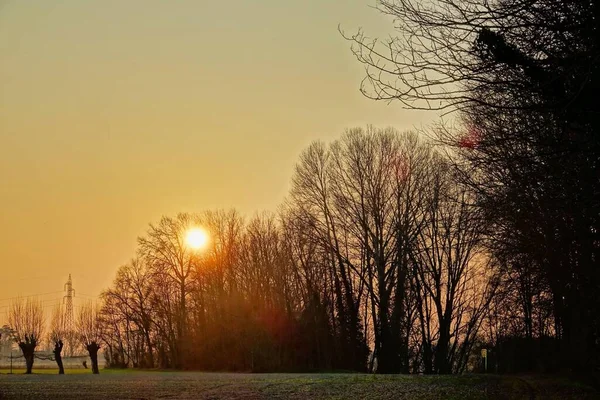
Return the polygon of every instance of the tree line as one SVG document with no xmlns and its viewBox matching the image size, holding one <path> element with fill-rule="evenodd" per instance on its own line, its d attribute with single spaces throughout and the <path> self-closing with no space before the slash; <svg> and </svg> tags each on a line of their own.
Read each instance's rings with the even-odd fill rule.
<svg viewBox="0 0 600 400">
<path fill-rule="evenodd" d="M 346 35 L 359 62 L 367 68 L 361 91 L 370 98 L 398 102 L 408 108 L 442 112 L 440 123 L 425 133 L 437 144 L 437 150 L 409 135 L 373 130 L 352 130 L 331 145 L 315 143 L 303 153 L 296 169 L 289 200 L 276 217 L 258 217 L 242 229 L 242 254 L 259 252 L 239 268 L 245 272 L 249 265 L 276 265 L 264 279 L 271 284 L 242 289 L 233 283 L 238 301 L 248 300 L 256 289 L 278 306 L 287 323 L 300 325 L 284 332 L 298 332 L 297 336 L 278 337 L 267 322 L 257 324 L 258 332 L 248 335 L 253 362 L 258 349 L 278 366 L 304 366 L 289 354 L 313 354 L 310 367 L 369 369 L 376 363 L 379 372 L 458 372 L 465 369 L 477 346 L 491 348 L 501 370 L 562 369 L 593 372 L 600 364 L 600 284 L 598 262 L 600 243 L 600 176 L 599 103 L 595 101 L 600 83 L 600 2 L 593 0 L 430 0 L 380 0 L 376 7 L 393 20 L 397 35 L 380 42 L 360 33 Z M 264 241 L 254 244 L 257 225 L 277 238 L 265 254 Z M 201 319 L 210 314 L 202 295 L 198 304 Z M 238 273 L 220 282 L 242 280 L 257 278 Z M 252 306 L 246 317 L 261 315 Z M 203 281 L 203 288 L 214 294 L 208 281 Z M 202 325 L 186 319 L 181 326 Z M 267 254 L 272 254 L 271 262 L 258 261 Z"/>
<path fill-rule="evenodd" d="M 349 370 L 355 371 L 448 373 L 465 371 L 478 341 L 484 319 L 500 282 L 480 229 L 481 216 L 467 187 L 457 182 L 445 157 L 439 154 L 432 145 L 415 134 L 369 127 L 352 129 L 331 144 L 315 142 L 302 153 L 293 177 L 290 195 L 277 214 L 260 214 L 246 220 L 234 211 L 213 211 L 162 218 L 140 238 L 136 258 L 120 268 L 111 287 L 103 293 L 99 317 L 108 365 L 124 367 L 196 368 L 211 370 L 262 371 Z M 209 248 L 198 252 L 186 246 L 185 235 L 193 227 L 203 227 L 211 238 Z"/>
<path fill-rule="evenodd" d="M 600 364 L 600 280 L 598 264 L 600 245 L 600 130 L 599 104 L 596 100 L 600 86 L 600 2 L 596 0 L 429 0 L 380 0 L 378 10 L 394 19 L 397 35 L 385 41 L 373 41 L 360 32 L 344 36 L 351 41 L 355 56 L 367 69 L 362 92 L 371 98 L 398 102 L 411 109 L 436 110 L 451 117 L 428 133 L 445 146 L 460 182 L 470 188 L 482 217 L 482 226 L 488 248 L 504 272 L 502 292 L 487 318 L 498 328 L 490 333 L 492 343 L 502 349 L 521 352 L 531 368 L 544 357 L 554 359 L 544 361 L 576 371 L 594 371 Z M 506 336 L 516 336 L 522 339 L 506 341 Z"/>
</svg>

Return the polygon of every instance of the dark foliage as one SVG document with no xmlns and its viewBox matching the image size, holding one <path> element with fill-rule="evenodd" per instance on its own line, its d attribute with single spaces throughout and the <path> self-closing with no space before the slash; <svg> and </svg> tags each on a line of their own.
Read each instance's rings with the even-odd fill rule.
<svg viewBox="0 0 600 400">
<path fill-rule="evenodd" d="M 513 327 L 512 349 L 521 341 L 542 340 L 549 334 L 561 343 L 550 351 L 562 367 L 576 371 L 588 371 L 600 367 L 600 270 L 598 266 L 600 243 L 600 104 L 596 100 L 600 87 L 600 2 L 592 0 L 512 0 L 494 1 L 472 0 L 437 0 L 424 2 L 398 0 L 380 2 L 381 11 L 396 18 L 399 37 L 383 44 L 369 41 L 360 34 L 351 37 L 357 57 L 369 67 L 365 93 L 377 99 L 397 99 L 408 107 L 444 110 L 457 116 L 460 122 L 458 127 L 440 126 L 435 133 L 443 144 L 453 149 L 452 155 L 459 179 L 475 192 L 477 206 L 481 209 L 488 246 L 507 278 L 501 303 L 497 302 L 496 318 L 516 316 L 521 320 L 515 327 L 512 319 L 505 319 L 497 325 Z M 502 302 L 517 305 L 520 312 L 507 311 Z M 499 337 L 492 326 L 491 335 Z"/>
</svg>

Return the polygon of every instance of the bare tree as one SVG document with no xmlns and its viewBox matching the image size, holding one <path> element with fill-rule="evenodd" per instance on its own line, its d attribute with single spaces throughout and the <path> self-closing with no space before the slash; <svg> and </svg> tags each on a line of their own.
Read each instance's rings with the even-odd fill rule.
<svg viewBox="0 0 600 400">
<path fill-rule="evenodd" d="M 22 352 L 26 362 L 26 374 L 31 374 L 34 362 L 35 350 L 42 339 L 44 334 L 45 321 L 42 304 L 38 299 L 32 298 L 22 299 L 24 298 L 18 298 L 10 304 L 8 312 L 8 321 L 10 326 L 14 332 L 14 338 Z"/>
<path fill-rule="evenodd" d="M 98 361 L 98 352 L 100 348 L 101 334 L 101 326 L 99 317 L 100 313 L 98 307 L 94 306 L 92 302 L 88 302 L 81 307 L 77 316 L 77 329 L 81 342 L 88 352 L 92 363 L 92 370 L 93 374 L 99 374 Z"/>
<path fill-rule="evenodd" d="M 348 221 L 347 215 L 340 215 L 339 201 L 337 204 L 332 176 L 334 170 L 339 170 L 339 166 L 334 164 L 331 149 L 323 143 L 315 142 L 302 153 L 293 178 L 290 205 L 293 215 L 308 225 L 323 250 L 328 271 L 328 280 L 330 285 L 332 308 L 332 323 L 337 336 L 336 349 L 339 367 L 364 371 L 368 352 L 361 322 L 361 301 L 364 297 L 364 258 L 354 257 L 357 249 L 351 241 L 355 239 L 356 234 L 350 236 L 346 225 Z M 350 196 L 357 195 L 354 191 Z"/>
<path fill-rule="evenodd" d="M 196 257 L 195 253 L 185 245 L 185 235 L 189 229 L 199 224 L 198 216 L 183 213 L 174 218 L 163 217 L 157 225 L 151 225 L 145 237 L 138 238 L 140 254 L 153 271 L 162 281 L 174 284 L 178 293 L 177 306 L 179 310 L 176 316 L 176 346 L 172 349 L 176 352 L 173 355 L 175 365 L 181 367 L 186 354 L 185 350 L 188 333 L 188 300 L 193 284 L 193 275 Z"/>
<path fill-rule="evenodd" d="M 600 4 L 595 1 L 508 0 L 379 0 L 376 7 L 394 21 L 395 35 L 385 40 L 372 40 L 361 32 L 344 36 L 352 42 L 352 50 L 367 71 L 361 90 L 368 97 L 380 100 L 395 100 L 405 107 L 453 114 L 455 124 L 442 124 L 435 133 L 440 142 L 453 150 L 455 168 L 461 173 L 461 181 L 477 191 L 478 205 L 484 210 L 488 242 L 496 257 L 509 268 L 522 270 L 522 280 L 513 292 L 524 299 L 525 338 L 532 335 L 532 294 L 529 278 L 536 279 L 548 288 L 553 310 L 554 336 L 563 342 L 557 352 L 564 364 L 582 371 L 588 371 L 600 365 L 600 309 L 598 260 L 599 202 L 598 160 L 600 152 L 597 89 L 600 42 L 598 38 L 598 15 Z"/>
<path fill-rule="evenodd" d="M 65 320 L 64 311 L 62 305 L 58 304 L 53 310 L 49 326 L 49 342 L 54 346 L 53 350 L 54 358 L 59 369 L 59 374 L 64 374 L 64 368 L 62 360 L 62 352 L 64 345 L 63 341 L 67 334 L 67 330 L 65 326 Z"/>
<path fill-rule="evenodd" d="M 102 304 L 100 319 L 102 337 L 102 341 L 105 346 L 105 358 L 108 366 L 113 367 L 126 368 L 129 364 L 130 360 L 129 355 L 130 353 L 128 349 L 131 347 L 129 341 L 129 325 L 130 321 L 128 318 L 129 313 L 127 309 L 118 298 L 113 295 L 109 295 L 108 292 L 114 292 L 118 290 L 116 286 L 101 294 Z"/>
<path fill-rule="evenodd" d="M 293 179 L 291 206 L 292 214 L 311 228 L 311 233 L 330 254 L 334 298 L 345 300 L 335 303 L 340 326 L 344 327 L 344 315 L 354 309 L 365 322 L 364 334 L 372 345 L 378 364 L 377 370 L 382 373 L 409 372 L 411 368 L 416 371 L 447 373 L 464 368 L 473 338 L 478 331 L 486 303 L 493 293 L 487 276 L 479 274 L 486 268 L 475 268 L 486 258 L 481 256 L 480 219 L 467 201 L 470 194 L 453 180 L 449 167 L 427 142 L 410 133 L 401 134 L 392 129 L 350 129 L 344 136 L 327 147 L 317 142 L 304 152 Z M 348 331 L 341 330 L 341 337 L 348 337 Z M 421 353 L 422 363 L 414 355 Z"/>
<path fill-rule="evenodd" d="M 425 207 L 426 221 L 418 236 L 418 246 L 413 254 L 413 284 L 420 308 L 421 326 L 423 330 L 423 353 L 425 369 L 429 372 L 444 374 L 461 371 L 465 367 L 470 348 L 481 324 L 483 314 L 495 292 L 495 283 L 493 272 L 487 265 L 488 256 L 482 245 L 482 234 L 476 207 L 472 206 L 468 190 L 451 179 L 448 167 L 444 161 L 437 159 L 434 166 L 429 204 Z"/>
<path fill-rule="evenodd" d="M 119 343 L 121 352 L 115 365 L 125 366 L 125 353 L 127 349 L 135 367 L 154 367 L 154 346 L 151 336 L 151 330 L 155 313 L 153 312 L 151 299 L 153 291 L 153 283 L 152 274 L 142 258 L 134 258 L 130 263 L 120 267 L 111 289 L 105 291 L 102 296 L 105 301 L 102 310 L 102 317 L 103 329 L 109 329 L 114 328 L 119 331 L 119 336 L 126 338 L 126 343 Z M 138 343 L 141 338 L 142 344 Z"/>
</svg>

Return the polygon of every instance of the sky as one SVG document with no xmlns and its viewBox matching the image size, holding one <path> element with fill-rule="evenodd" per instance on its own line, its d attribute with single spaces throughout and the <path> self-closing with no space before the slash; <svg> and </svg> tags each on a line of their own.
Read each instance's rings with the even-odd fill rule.
<svg viewBox="0 0 600 400">
<path fill-rule="evenodd" d="M 369 36 L 381 37 L 391 33 L 392 21 L 372 8 L 375 0 L 234 0 L 223 1 L 81 0 L 0 0 L 0 324 L 4 321 L 8 302 L 15 296 L 39 296 L 47 308 L 60 301 L 68 274 L 72 273 L 77 301 L 95 297 L 112 282 L 117 269 L 135 254 L 137 236 L 143 235 L 149 224 L 164 215 L 234 207 L 247 217 L 264 210 L 275 210 L 286 195 L 298 154 L 314 140 L 333 140 L 350 127 L 370 124 L 407 130 L 430 122 L 431 114 L 403 109 L 396 103 L 375 102 L 362 96 L 358 89 L 365 72 L 338 31 L 338 25 L 350 33 L 362 27 Z"/>
</svg>

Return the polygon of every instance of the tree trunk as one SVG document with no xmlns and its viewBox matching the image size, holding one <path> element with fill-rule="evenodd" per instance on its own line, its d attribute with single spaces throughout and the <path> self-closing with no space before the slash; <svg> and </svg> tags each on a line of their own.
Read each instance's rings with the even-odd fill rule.
<svg viewBox="0 0 600 400">
<path fill-rule="evenodd" d="M 404 249 L 402 244 L 398 244 L 397 261 L 398 275 L 393 294 L 394 298 L 390 324 L 393 340 L 394 350 L 397 354 L 395 362 L 398 364 L 399 373 L 409 374 L 409 353 L 408 349 L 409 333 L 409 328 L 408 318 L 405 307 L 406 281 L 407 277 L 408 261 L 407 253 Z M 398 239 L 399 243 L 402 243 L 401 239 Z M 405 330 L 404 326 L 408 327 Z"/>
<path fill-rule="evenodd" d="M 149 366 L 150 368 L 154 368 L 154 357 L 152 344 L 149 333 L 149 329 L 145 329 L 145 337 L 146 343 L 148 350 L 148 360 Z"/>
<path fill-rule="evenodd" d="M 92 366 L 92 370 L 93 374 L 99 374 L 98 361 L 98 351 L 101 347 L 95 342 L 93 342 L 87 345 L 86 346 L 86 350 L 87 348 L 91 360 Z"/>
<path fill-rule="evenodd" d="M 178 330 L 177 347 L 177 358 L 175 364 L 177 368 L 183 368 L 185 365 L 186 351 L 187 327 L 186 325 L 187 321 L 186 290 L 185 282 L 183 279 L 180 283 L 180 314 Z"/>
<path fill-rule="evenodd" d="M 27 342 L 19 342 L 19 346 L 22 351 L 26 364 L 26 374 L 31 374 L 34 362 L 34 352 L 37 344 L 34 342 L 25 341 Z"/>
<path fill-rule="evenodd" d="M 440 330 L 439 339 L 435 350 L 434 365 L 436 374 L 447 374 L 451 373 L 450 367 L 448 361 L 449 339 L 450 338 L 449 331 L 449 322 L 445 319 L 440 322 Z"/>
<path fill-rule="evenodd" d="M 63 344 L 62 340 L 57 341 L 59 342 L 55 342 L 55 346 L 53 351 L 56 363 L 57 363 L 59 370 L 59 374 L 64 374 L 64 370 L 61 353 L 63 348 Z"/>
<path fill-rule="evenodd" d="M 424 374 L 432 374 L 433 372 L 433 368 L 432 359 L 433 359 L 431 343 L 429 341 L 425 340 L 425 336 L 423 336 L 423 340 L 422 344 L 423 348 L 423 356 L 424 370 Z"/>
<path fill-rule="evenodd" d="M 399 355 L 398 338 L 400 332 L 393 332 L 393 321 L 390 321 L 390 312 L 389 308 L 390 300 L 390 292 L 386 289 L 385 271 L 383 267 L 378 267 L 378 288 L 380 299 L 378 307 L 379 319 L 379 326 L 380 346 L 378 354 L 378 372 L 382 374 L 396 374 L 401 372 L 401 366 L 399 360 Z"/>
</svg>

